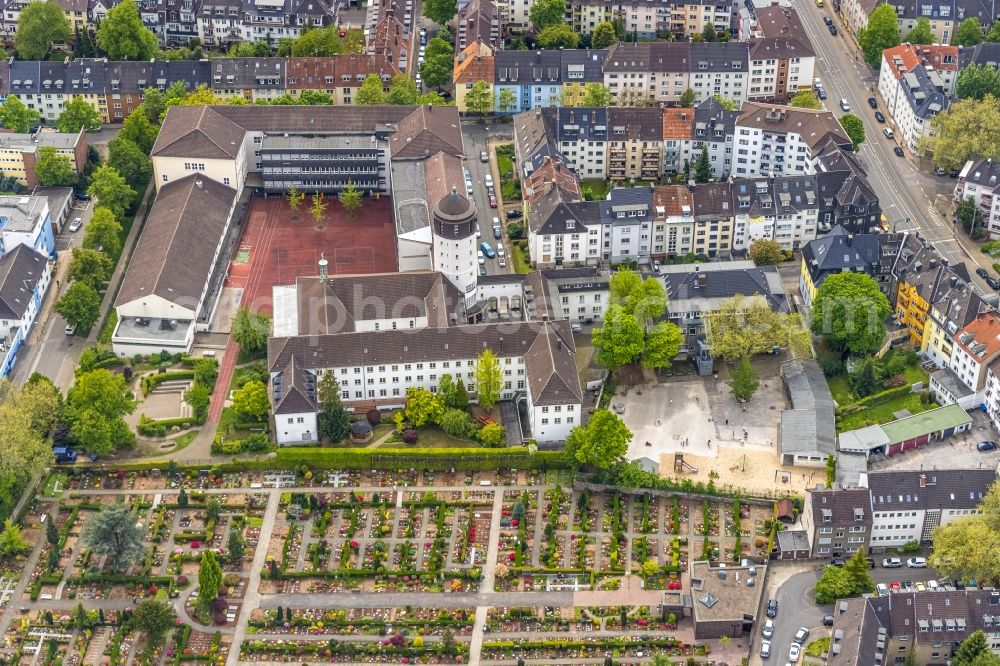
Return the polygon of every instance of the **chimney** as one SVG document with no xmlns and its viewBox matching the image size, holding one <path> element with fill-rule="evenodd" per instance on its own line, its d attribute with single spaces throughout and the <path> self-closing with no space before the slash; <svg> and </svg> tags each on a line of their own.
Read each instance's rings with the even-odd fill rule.
<svg viewBox="0 0 1000 666">
<path fill-rule="evenodd" d="M 921 488 L 925 488 L 926 486 L 926 475 L 922 473 L 919 477 L 919 487 Z"/>
<path fill-rule="evenodd" d="M 853 234 L 848 234 L 846 237 L 846 245 L 851 248 L 853 241 Z"/>
<path fill-rule="evenodd" d="M 196 180 L 195 184 L 198 189 L 203 189 L 203 182 L 201 179 L 197 179 L 199 180 Z"/>
<path fill-rule="evenodd" d="M 320 282 L 324 284 L 328 283 L 328 260 L 325 259 L 325 255 L 321 253 L 321 258 L 318 263 L 319 269 Z"/>
</svg>

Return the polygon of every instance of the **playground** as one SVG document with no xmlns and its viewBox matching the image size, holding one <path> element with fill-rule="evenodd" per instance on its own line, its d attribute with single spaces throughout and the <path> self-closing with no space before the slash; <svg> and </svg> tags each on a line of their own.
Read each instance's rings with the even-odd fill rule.
<svg viewBox="0 0 1000 666">
<path fill-rule="evenodd" d="M 760 385 L 752 400 L 745 404 L 737 402 L 730 391 L 727 377 L 686 377 L 661 383 L 619 388 L 610 405 L 620 415 L 634 435 L 626 455 L 629 460 L 647 457 L 659 463 L 661 476 L 678 477 L 707 482 L 712 472 L 718 473 L 716 484 L 730 484 L 750 491 L 801 490 L 823 479 L 810 469 L 779 466 L 776 451 L 778 427 L 781 410 L 787 407 L 779 376 L 762 374 Z M 685 464 L 675 466 L 675 453 L 681 454 Z"/>
</svg>

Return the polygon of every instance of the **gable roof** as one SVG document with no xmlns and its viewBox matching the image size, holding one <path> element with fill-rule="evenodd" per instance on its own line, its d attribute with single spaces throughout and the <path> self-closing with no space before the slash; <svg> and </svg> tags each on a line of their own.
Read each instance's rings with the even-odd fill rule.
<svg viewBox="0 0 1000 666">
<path fill-rule="evenodd" d="M 836 452 L 836 430 L 833 399 L 828 385 L 819 364 L 814 359 L 797 359 L 782 363 L 780 371 L 793 407 L 781 412 L 779 431 L 779 449 L 781 454 L 792 453 L 814 453 L 826 456 Z"/>
<path fill-rule="evenodd" d="M 996 469 L 937 469 L 932 470 L 896 470 L 872 471 L 862 474 L 860 483 L 871 492 L 873 508 L 877 511 L 892 511 L 904 509 L 976 509 L 997 479 Z"/>
<path fill-rule="evenodd" d="M 176 106 L 170 108 L 158 135 L 152 151 L 153 155 L 159 156 L 213 159 L 233 159 L 237 157 L 245 134 L 244 129 L 216 111 L 215 107 L 205 106 Z"/>
<path fill-rule="evenodd" d="M 837 225 L 825 236 L 808 242 L 802 250 L 802 257 L 813 283 L 817 287 L 828 274 L 844 272 L 861 272 L 871 275 L 878 265 L 880 258 L 880 242 L 877 234 L 849 234 L 841 225 Z"/>
<path fill-rule="evenodd" d="M 229 221 L 229 216 L 236 194 L 235 190 L 201 174 L 193 174 L 179 180 L 163 184 L 150 211 L 122 283 L 115 303 L 117 307 L 152 294 L 197 312 L 202 292 L 212 272 L 217 247 Z"/>
<path fill-rule="evenodd" d="M 743 102 L 736 126 L 756 128 L 774 133 L 795 133 L 811 148 L 819 147 L 828 137 L 834 137 L 841 143 L 851 143 L 836 117 L 830 111 L 808 109 L 753 102 Z"/>
<path fill-rule="evenodd" d="M 438 107 L 430 105 L 421 105 L 414 108 L 411 113 L 399 121 L 397 130 L 390 138 L 389 142 L 393 157 L 402 159 L 425 158 L 440 152 L 455 155 L 464 153 L 461 131 L 457 115 L 452 107 Z"/>
<path fill-rule="evenodd" d="M 566 335 L 567 331 L 564 327 L 558 328 L 545 321 L 534 342 L 524 356 L 524 361 L 527 371 L 527 384 L 531 393 L 533 405 L 552 405 L 582 402 L 582 394 L 574 358 L 575 346 L 572 335 Z"/>
<path fill-rule="evenodd" d="M 275 375 L 272 379 L 272 396 L 275 404 L 274 414 L 285 414 L 314 412 L 318 409 L 314 400 L 316 378 L 310 373 L 303 369 L 298 357 L 292 356 L 283 372 Z"/>
<path fill-rule="evenodd" d="M 45 272 L 48 261 L 46 257 L 27 245 L 19 244 L 0 257 L 0 319 L 9 320 L 21 320 L 32 301 L 36 284 Z"/>
</svg>

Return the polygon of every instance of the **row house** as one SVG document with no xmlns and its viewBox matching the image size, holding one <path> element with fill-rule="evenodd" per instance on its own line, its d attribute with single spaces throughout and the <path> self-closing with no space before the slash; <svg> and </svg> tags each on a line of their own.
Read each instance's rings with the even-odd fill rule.
<svg viewBox="0 0 1000 666">
<path fill-rule="evenodd" d="M 817 231 L 818 235 L 825 234 L 839 224 L 853 234 L 876 232 L 881 228 L 882 211 L 878 196 L 869 183 L 866 169 L 852 149 L 844 144 L 840 136 L 829 136 L 825 143 L 817 146 L 815 164 L 820 200 L 820 210 Z"/>
<path fill-rule="evenodd" d="M 954 196 L 956 204 L 971 198 L 976 206 L 977 213 L 982 217 L 982 225 L 986 228 L 991 240 L 1000 237 L 1000 196 L 996 196 L 1000 185 L 1000 162 L 995 161 L 991 158 L 981 158 L 974 160 L 970 160 L 963 166 L 954 190 Z"/>
<path fill-rule="evenodd" d="M 867 488 L 830 489 L 820 486 L 813 489 L 807 489 L 801 521 L 810 545 L 810 557 L 824 559 L 848 557 L 859 550 L 867 553 L 873 519 L 871 495 Z"/>
<path fill-rule="evenodd" d="M 214 48 L 224 48 L 229 44 L 238 41 L 242 38 L 242 0 L 203 0 L 197 12 L 196 25 L 197 35 L 205 45 Z M 275 23 L 279 17 L 275 16 Z"/>
<path fill-rule="evenodd" d="M 735 250 L 747 250 L 756 240 L 774 240 L 781 244 L 782 249 L 796 251 L 804 244 L 815 238 L 819 209 L 816 176 L 781 176 L 770 179 L 733 179 L 732 186 L 736 218 L 733 246 Z"/>
<path fill-rule="evenodd" d="M 1000 8 L 990 0 L 895 0 L 891 3 L 897 11 L 900 34 L 904 35 L 914 28 L 920 18 L 926 18 L 938 44 L 949 44 L 954 35 L 954 31 L 963 20 L 970 17 L 976 17 L 984 30 L 988 30 L 997 19 Z M 840 11 L 846 26 L 854 35 L 867 26 L 868 18 L 877 6 L 882 3 L 878 0 L 841 0 Z"/>
<path fill-rule="evenodd" d="M 192 38 L 201 38 L 199 17 L 200 13 L 196 6 L 195 0 L 142 0 L 139 6 L 141 20 L 157 37 L 160 43 L 166 46 L 178 46 L 187 45 Z M 238 4 L 235 8 L 234 18 L 238 21 L 240 14 Z"/>
<path fill-rule="evenodd" d="M 654 213 L 652 254 L 657 257 L 682 256 L 692 252 L 694 220 L 693 209 L 694 198 L 691 189 L 684 185 L 653 186 L 653 195 Z"/>
<path fill-rule="evenodd" d="M 610 125 L 608 129 L 607 149 L 608 153 L 608 177 L 613 180 L 655 180 L 662 174 L 663 160 L 662 150 L 663 146 L 662 135 L 663 114 L 661 110 L 656 108 L 616 108 L 609 116 Z"/>
<path fill-rule="evenodd" d="M 499 50 L 493 56 L 494 68 L 494 91 L 498 113 L 517 113 L 541 107 L 562 107 L 564 96 L 578 99 L 587 83 L 598 83 L 602 81 L 601 66 L 607 51 L 599 50 L 553 50 L 539 51 Z M 513 105 L 501 108 L 501 96 L 507 90 L 513 97 Z M 469 90 L 475 82 L 464 79 L 464 86 Z"/>
<path fill-rule="evenodd" d="M 802 249 L 802 257 L 800 267 L 799 290 L 805 305 L 810 305 L 818 289 L 828 276 L 843 273 L 863 273 L 877 280 L 881 279 L 881 252 L 879 234 L 851 234 L 843 227 L 839 225 L 822 237 L 806 243 Z"/>
<path fill-rule="evenodd" d="M 616 0 L 574 0 L 567 9 L 569 23 L 577 33 L 588 35 L 600 24 L 617 20 L 622 21 L 625 32 L 646 39 L 661 38 L 665 35 L 672 34 L 680 38 L 686 38 L 701 33 L 705 25 L 711 25 L 719 35 L 732 28 L 735 3 L 730 0 L 704 0 L 700 1 L 666 0 L 641 3 Z"/>
<path fill-rule="evenodd" d="M 713 97 L 698 104 L 694 109 L 695 122 L 692 129 L 690 151 L 684 156 L 692 165 L 703 150 L 707 153 L 713 178 L 720 179 L 728 178 L 732 169 L 732 158 L 736 120 L 740 112 L 736 110 L 729 111 Z M 664 139 L 666 144 L 667 138 L 665 133 Z M 675 172 L 683 172 L 680 168 Z"/>
<path fill-rule="evenodd" d="M 698 110 L 707 105 L 719 105 L 714 99 L 705 101 L 695 109 L 687 108 L 665 107 L 663 111 L 663 174 L 686 173 L 690 171 L 690 166 L 697 155 L 692 155 L 694 144 L 693 137 L 698 128 L 702 130 L 702 134 L 715 135 L 706 129 L 715 123 L 706 117 L 701 121 L 705 126 L 698 125 Z M 709 150 L 712 163 L 714 177 L 723 176 L 716 168 L 716 151 Z M 704 138 L 702 143 L 712 148 L 717 145 L 709 138 Z M 693 127 L 691 117 L 696 119 Z"/>
<path fill-rule="evenodd" d="M 968 324 L 951 336 L 953 341 L 951 357 L 942 369 L 934 372 L 930 378 L 930 390 L 940 404 L 951 404 L 956 403 L 965 409 L 972 409 L 984 403 L 987 378 L 987 368 L 1000 357 L 1000 315 L 991 310 L 979 314 Z"/>
<path fill-rule="evenodd" d="M 60 62 L 12 60 L 1 67 L 7 71 L 0 71 L 0 96 L 14 95 L 49 122 L 55 122 L 69 100 L 80 96 L 98 112 L 103 122 L 120 122 L 142 103 L 144 92 L 150 86 L 164 92 L 173 82 L 182 81 L 189 91 L 204 85 L 220 98 L 240 97 L 248 102 L 267 101 L 286 94 L 299 95 L 306 90 L 319 90 L 330 94 L 334 104 L 352 104 L 353 95 L 368 74 L 380 74 L 386 87 L 399 70 L 383 55 L 345 54 L 318 58 L 303 57 L 231 58 L 191 61 L 107 61 L 103 59 L 79 59 Z"/>
<path fill-rule="evenodd" d="M 488 46 L 493 49 L 502 48 L 503 42 L 500 28 L 499 11 L 495 0 L 471 0 L 459 9 L 457 21 L 458 27 L 455 42 L 456 52 L 461 52 L 470 45 L 477 42 Z"/>
<path fill-rule="evenodd" d="M 492 88 L 496 81 L 496 72 L 494 50 L 490 47 L 480 42 L 474 42 L 456 54 L 453 71 L 454 97 L 456 107 L 463 112 L 466 108 L 465 97 L 468 91 L 479 81 L 485 82 Z"/>
</svg>

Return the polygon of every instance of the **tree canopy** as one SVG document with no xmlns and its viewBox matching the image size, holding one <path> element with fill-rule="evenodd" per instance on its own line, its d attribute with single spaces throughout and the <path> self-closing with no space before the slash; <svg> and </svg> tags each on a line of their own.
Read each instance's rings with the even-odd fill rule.
<svg viewBox="0 0 1000 666">
<path fill-rule="evenodd" d="M 865 140 L 865 132 L 862 120 L 854 114 L 848 113 L 840 116 L 840 122 L 845 131 L 852 142 L 854 151 L 857 152 Z"/>
<path fill-rule="evenodd" d="M 616 414 L 606 409 L 600 409 L 595 412 L 586 426 L 577 426 L 570 433 L 565 442 L 565 455 L 575 464 L 590 465 L 603 469 L 609 469 L 619 462 L 628 450 L 628 445 L 634 435 Z"/>
<path fill-rule="evenodd" d="M 977 16 L 969 16 L 960 22 L 955 31 L 950 44 L 957 46 L 970 47 L 983 41 L 983 31 Z"/>
<path fill-rule="evenodd" d="M 936 528 L 932 536 L 933 549 L 927 563 L 945 576 L 963 578 L 970 577 L 985 580 L 994 580 L 1000 577 L 1000 559 L 994 555 L 1000 551 L 1000 483 L 994 483 L 978 507 L 982 513 L 959 518 Z"/>
<path fill-rule="evenodd" d="M 112 568 L 119 573 L 125 572 L 131 564 L 140 562 L 146 557 L 146 548 L 143 542 L 146 529 L 126 503 L 118 502 L 105 506 L 85 523 L 81 534 L 81 538 L 86 547 L 99 555 L 107 556 Z"/>
<path fill-rule="evenodd" d="M 238 413 L 258 421 L 263 420 L 269 409 L 270 405 L 266 388 L 263 382 L 256 380 L 250 380 L 243 387 L 233 393 L 233 409 Z"/>
<path fill-rule="evenodd" d="M 123 417 L 135 411 L 136 401 L 126 385 L 123 375 L 101 368 L 80 374 L 67 395 L 66 416 L 71 424 L 71 433 L 75 441 L 89 453 L 106 455 L 122 447 L 132 447 L 135 437 Z"/>
<path fill-rule="evenodd" d="M 755 265 L 760 266 L 774 265 L 780 263 L 785 260 L 785 253 L 780 243 L 776 241 L 768 239 L 759 239 L 752 243 L 748 251 L 748 255 Z"/>
<path fill-rule="evenodd" d="M 1000 132 L 995 131 L 1000 125 L 1000 99 L 987 93 L 982 100 L 972 99 L 962 99 L 951 105 L 948 111 L 934 116 L 931 121 L 931 137 L 921 144 L 922 149 L 927 149 L 932 155 L 935 164 L 945 169 L 960 169 L 968 160 L 983 157 L 1000 158 Z"/>
<path fill-rule="evenodd" d="M 486 348 L 480 354 L 475 367 L 476 392 L 479 405 L 488 411 L 498 402 L 504 386 L 503 374 L 499 359 L 490 348 Z"/>
<path fill-rule="evenodd" d="M 113 268 L 111 260 L 106 254 L 95 249 L 79 248 L 73 248 L 68 274 L 70 279 L 81 282 L 99 290 L 110 277 Z"/>
<path fill-rule="evenodd" d="M 88 131 L 95 131 L 101 128 L 101 119 L 98 111 L 82 97 L 76 96 L 65 104 L 63 110 L 55 121 L 60 132 L 69 133 L 77 133 L 82 129 Z"/>
<path fill-rule="evenodd" d="M 54 44 L 68 42 L 72 33 L 70 24 L 61 6 L 56 2 L 50 0 L 30 2 L 20 11 L 17 23 L 17 29 L 14 35 L 14 44 L 18 57 L 24 60 L 44 60 L 51 51 Z"/>
<path fill-rule="evenodd" d="M 233 337 L 243 350 L 251 352 L 263 349 L 266 345 L 271 329 L 271 317 L 265 313 L 251 311 L 249 307 L 243 306 L 238 309 L 233 318 L 231 326 L 231 333 Z"/>
<path fill-rule="evenodd" d="M 38 123 L 40 117 L 39 113 L 25 106 L 17 96 L 9 95 L 5 101 L 0 107 L 0 126 L 19 133 L 26 133 Z M 44 4 L 42 3 L 32 3 L 35 4 Z"/>
<path fill-rule="evenodd" d="M 147 599 L 138 604 L 132 612 L 131 619 L 132 626 L 145 633 L 153 640 L 160 638 L 170 629 L 176 625 L 176 614 L 172 606 L 164 601 L 153 599 Z"/>
<path fill-rule="evenodd" d="M 580 40 L 580 35 L 572 30 L 570 26 L 564 23 L 549 26 L 541 30 L 536 37 L 537 45 L 544 49 L 574 49 L 578 48 Z"/>
<path fill-rule="evenodd" d="M 1000 658 L 993 653 L 990 647 L 985 633 L 981 630 L 977 630 L 968 636 L 959 646 L 950 662 L 952 666 L 1000 666 Z"/>
<path fill-rule="evenodd" d="M 871 67 L 879 69 L 883 50 L 900 44 L 900 35 L 898 21 L 898 15 L 894 5 L 888 4 L 881 4 L 876 6 L 869 16 L 867 26 L 860 30 L 858 36 L 858 43 L 864 55 L 865 60 Z"/>
<path fill-rule="evenodd" d="M 111 211 L 103 206 L 97 206 L 94 210 L 90 220 L 86 226 L 82 243 L 82 247 L 95 250 L 103 248 L 103 252 L 109 256 L 117 256 L 121 248 L 121 238 L 122 227 Z"/>
<path fill-rule="evenodd" d="M 142 22 L 136 3 L 132 0 L 124 0 L 109 11 L 106 18 L 100 23 L 97 33 L 97 43 L 111 60 L 148 60 L 156 55 L 157 47 L 157 38 Z"/>
<path fill-rule="evenodd" d="M 77 282 L 70 285 L 54 306 L 55 311 L 66 319 L 69 324 L 75 326 L 81 330 L 89 330 L 96 322 L 100 315 L 101 296 L 92 286 L 83 282 Z"/>
<path fill-rule="evenodd" d="M 749 357 L 744 356 L 737 367 L 732 373 L 730 387 L 734 397 L 741 401 L 749 401 L 759 386 L 759 379 L 756 371 L 751 364 Z"/>
<path fill-rule="evenodd" d="M 930 20 L 925 17 L 919 17 L 913 29 L 907 33 L 903 41 L 912 44 L 933 44 L 936 40 L 931 28 Z"/>
<path fill-rule="evenodd" d="M 1000 70 L 988 65 L 980 65 L 973 63 L 961 69 L 955 85 L 955 94 L 957 98 L 981 100 L 990 95 L 1000 100 Z"/>
<path fill-rule="evenodd" d="M 29 382 L 21 387 L 14 386 L 6 379 L 0 380 L 0 460 L 0 508 L 11 509 L 19 496 L 13 489 L 21 482 L 41 473 L 52 461 L 52 448 L 48 438 L 52 428 L 62 409 L 62 397 L 58 390 L 50 381 L 43 377 L 41 381 Z"/>
<path fill-rule="evenodd" d="M 457 13 L 457 4 L 456 0 L 425 0 L 422 11 L 424 16 L 431 19 L 436 23 L 442 26 L 448 24 Z"/>
<path fill-rule="evenodd" d="M 613 23 L 607 21 L 597 25 L 591 33 L 591 48 L 598 49 L 604 49 L 615 43 L 618 39 Z"/>
<path fill-rule="evenodd" d="M 855 354 L 869 354 L 880 347 L 885 333 L 884 320 L 891 314 L 891 306 L 875 280 L 866 274 L 853 272 L 830 275 L 821 284 L 814 299 L 811 317 L 811 328 L 813 333 L 823 336 L 834 349 L 848 351 Z"/>
<path fill-rule="evenodd" d="M 706 337 L 712 355 L 729 362 L 768 351 L 775 347 L 791 347 L 799 353 L 809 348 L 809 334 L 801 326 L 799 315 L 775 312 L 762 295 L 747 297 L 738 295 L 722 302 L 716 311 L 707 314 L 705 318 Z"/>
<path fill-rule="evenodd" d="M 96 199 L 98 203 L 112 211 L 118 219 L 122 217 L 135 198 L 136 194 L 122 175 L 111 166 L 104 164 L 93 171 L 87 191 L 88 195 Z"/>
<path fill-rule="evenodd" d="M 548 27 L 564 23 L 567 6 L 566 0 L 535 0 L 531 4 L 529 12 L 529 19 L 536 29 L 541 31 Z"/>
<path fill-rule="evenodd" d="M 814 91 L 810 89 L 800 89 L 793 97 L 790 102 L 790 106 L 794 107 L 821 110 L 822 108 L 822 103 Z"/>
<path fill-rule="evenodd" d="M 610 305 L 606 311 L 602 325 L 592 330 L 592 342 L 598 350 L 597 360 L 610 371 L 631 363 L 640 357 L 645 347 L 644 332 L 638 320 L 621 305 Z"/>
<path fill-rule="evenodd" d="M 465 96 L 465 105 L 467 110 L 472 113 L 485 114 L 493 112 L 495 105 L 495 94 L 491 85 L 485 81 L 476 81 L 468 91 Z"/>
<path fill-rule="evenodd" d="M 40 183 L 44 186 L 67 187 L 75 185 L 79 177 L 74 164 L 69 157 L 58 153 L 54 146 L 44 146 L 37 150 L 36 171 Z"/>
<path fill-rule="evenodd" d="M 355 93 L 353 98 L 356 105 L 378 105 L 385 104 L 387 99 L 380 74 L 372 73 L 366 76 Z"/>
</svg>

